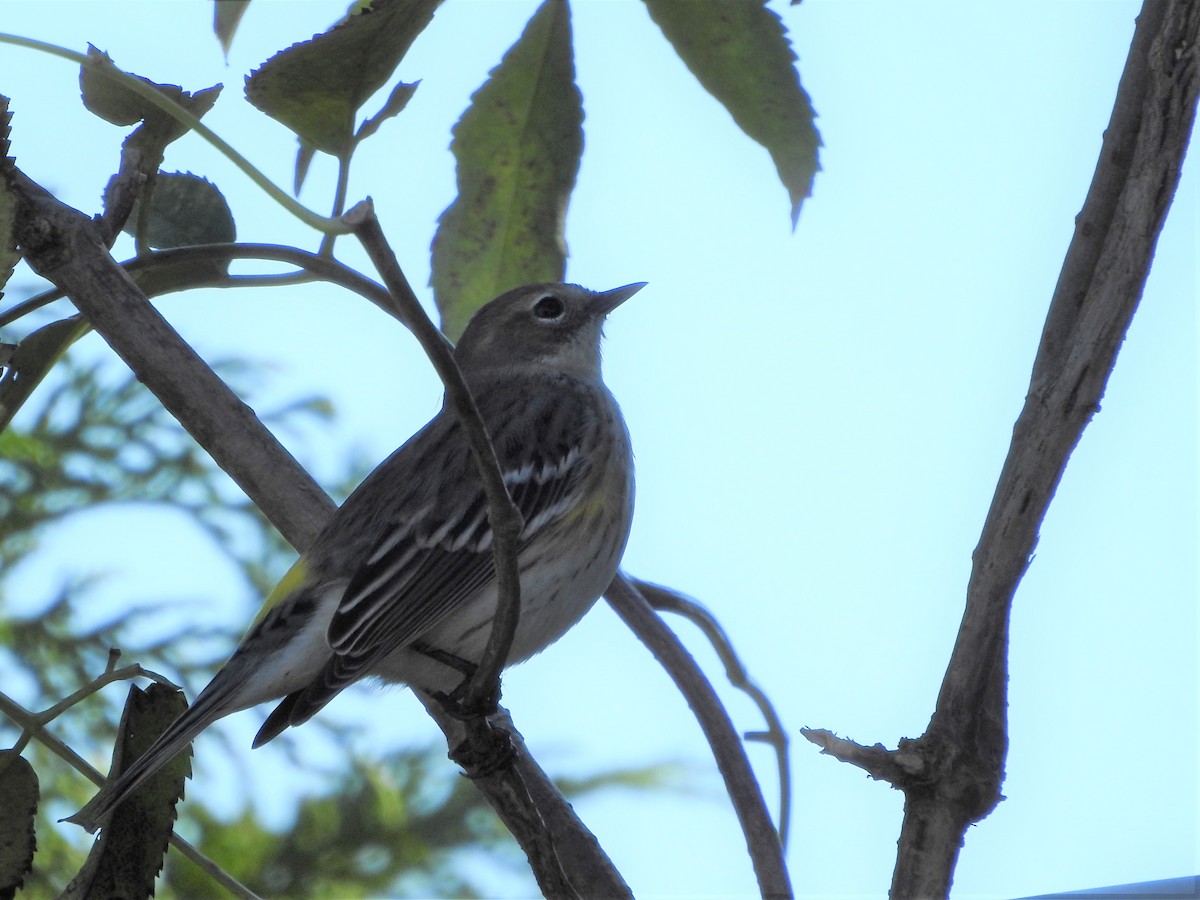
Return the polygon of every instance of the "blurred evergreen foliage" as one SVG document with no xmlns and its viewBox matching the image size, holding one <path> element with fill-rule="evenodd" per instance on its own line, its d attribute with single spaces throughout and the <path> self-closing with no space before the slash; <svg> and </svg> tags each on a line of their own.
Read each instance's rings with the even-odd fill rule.
<svg viewBox="0 0 1200 900">
<path fill-rule="evenodd" d="M 248 596 L 263 595 L 294 559 L 294 553 L 197 445 L 131 375 L 114 382 L 102 364 L 82 364 L 68 352 L 15 422 L 0 435 L 0 684 L 4 692 L 33 711 L 48 708 L 104 672 L 110 647 L 122 647 L 122 659 L 190 683 L 203 683 L 232 650 L 241 628 L 198 624 L 187 616 L 165 633 L 157 614 L 180 603 L 174 598 L 112 612 L 99 623 L 92 599 L 105 575 L 77 570 L 64 559 L 55 596 L 43 599 L 23 596 L 14 572 L 53 527 L 77 511 L 115 504 L 153 504 L 175 509 L 194 522 L 246 578 Z M 214 815 L 198 792 L 184 803 L 183 834 L 244 885 L 265 896 L 483 896 L 487 889 L 471 876 L 469 861 L 481 853 L 537 892 L 515 843 L 470 784 L 446 761 L 444 747 L 401 750 L 380 761 L 346 756 L 331 793 L 298 798 L 295 823 L 282 830 L 268 826 L 251 802 L 231 822 Z M 82 805 L 95 789 L 77 773 L 35 740 L 24 751 L 42 782 L 35 863 L 24 889 L 26 897 L 55 896 L 78 870 L 91 841 L 82 831 L 53 822 Z M 106 768 L 124 691 L 111 688 L 72 707 L 49 729 L 101 769 Z M 165 899 L 218 895 L 220 889 L 191 862 L 171 852 L 156 895 Z M 671 779 L 668 767 L 601 774 L 561 785 L 573 797 L 611 786 L 656 787 Z M 305 416 L 328 426 L 334 413 L 326 399 L 312 396 L 262 417 L 276 431 L 302 427 Z M 253 363 L 227 362 L 216 368 L 244 394 L 257 372 Z M 343 498 L 367 470 L 361 461 L 351 461 L 339 475 L 334 495 Z M 350 747 L 353 736 L 318 719 L 307 725 Z M 0 716 L 0 745 L 12 745 L 20 731 Z M 329 784 L 329 771 L 313 772 L 313 783 Z M 289 764 L 311 765 L 293 751 Z"/>
</svg>

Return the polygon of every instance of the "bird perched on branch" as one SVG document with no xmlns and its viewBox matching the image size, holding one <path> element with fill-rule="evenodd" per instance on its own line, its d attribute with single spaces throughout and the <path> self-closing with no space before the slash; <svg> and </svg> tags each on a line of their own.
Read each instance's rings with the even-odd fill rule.
<svg viewBox="0 0 1200 900">
<path fill-rule="evenodd" d="M 207 726 L 230 713 L 283 697 L 253 741 L 256 747 L 310 718 L 346 686 L 368 675 L 434 692 L 451 693 L 472 673 L 487 643 L 498 597 L 487 502 L 455 411 L 444 406 L 440 413 L 374 470 L 335 513 L 315 541 L 274 590 L 235 652 L 195 701 L 148 750 L 69 820 L 94 832 L 118 804 L 179 753 Z M 506 487 L 524 522 L 519 537 L 520 618 L 507 663 L 523 661 L 559 638 L 585 614 L 615 575 L 630 529 L 634 492 L 632 451 L 622 413 L 600 377 L 600 342 L 604 317 L 645 285 L 637 283 L 599 294 L 575 285 L 548 283 L 514 289 L 479 309 L 453 352 L 496 451 Z"/>
</svg>

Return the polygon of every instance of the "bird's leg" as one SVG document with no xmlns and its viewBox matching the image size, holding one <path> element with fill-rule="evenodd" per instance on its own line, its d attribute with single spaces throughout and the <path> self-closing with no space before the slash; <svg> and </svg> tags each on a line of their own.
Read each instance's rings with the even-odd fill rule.
<svg viewBox="0 0 1200 900">
<path fill-rule="evenodd" d="M 423 641 L 415 641 L 410 645 L 411 649 L 463 674 L 466 678 L 470 678 L 477 669 L 477 664 L 435 647 Z"/>
<path fill-rule="evenodd" d="M 499 722 L 500 717 L 480 715 L 465 721 L 468 737 L 451 751 L 450 758 L 462 767 L 465 775 L 473 779 L 486 778 L 510 767 L 517 755 L 513 734 Z"/>
<path fill-rule="evenodd" d="M 476 664 L 423 642 L 419 641 L 410 645 L 413 650 L 463 674 L 464 678 L 451 693 L 434 691 L 429 694 L 448 715 L 464 723 L 469 737 L 451 751 L 450 757 L 463 768 L 466 775 L 471 778 L 488 777 L 510 766 L 517 754 L 512 736 L 506 729 L 496 727 L 489 717 L 498 711 L 500 696 L 500 687 L 498 679 L 494 691 L 484 697 L 481 703 L 467 707 L 463 698 L 467 685 L 477 668 Z"/>
<path fill-rule="evenodd" d="M 467 685 L 477 669 L 477 664 L 419 640 L 410 645 L 413 650 L 461 673 L 464 677 L 458 686 L 450 693 L 431 691 L 431 695 L 449 715 L 462 721 L 466 721 L 486 716 L 495 711 L 500 702 L 500 690 L 498 682 L 495 691 L 484 697 L 481 702 L 468 708 L 464 702 L 463 697 Z"/>
</svg>

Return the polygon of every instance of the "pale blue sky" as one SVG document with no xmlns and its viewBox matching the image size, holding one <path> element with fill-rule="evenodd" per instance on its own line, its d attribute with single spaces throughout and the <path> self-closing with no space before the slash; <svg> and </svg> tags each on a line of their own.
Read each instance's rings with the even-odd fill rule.
<svg viewBox="0 0 1200 900">
<path fill-rule="evenodd" d="M 970 559 L 1022 399 L 1049 297 L 1091 174 L 1139 5 L 1129 2 L 772 4 L 790 28 L 824 142 L 821 173 L 795 233 L 769 159 L 695 83 L 636 1 L 573 3 L 587 147 L 568 221 L 569 278 L 600 289 L 643 279 L 651 284 L 609 324 L 605 373 L 628 418 L 639 462 L 638 507 L 625 569 L 695 595 L 718 616 L 794 737 L 795 819 L 789 862 L 799 896 L 882 897 L 889 886 L 902 796 L 811 749 L 796 732 L 807 725 L 887 746 L 925 730 L 961 612 Z M 1004 804 L 966 837 L 953 896 L 1003 897 L 1195 874 L 1197 865 L 1196 166 L 1190 161 L 1148 287 L 1100 411 L 1071 461 L 1015 605 L 1012 630 L 1011 744 Z M 505 699 L 532 749 L 551 770 L 577 772 L 677 758 L 694 763 L 695 795 L 612 794 L 577 806 L 640 897 L 752 896 L 756 883 L 691 715 L 657 667 L 602 604 L 567 639 L 505 678 Z M 337 401 L 339 432 L 300 438 L 326 460 L 357 447 L 380 459 L 437 410 L 439 387 L 409 336 L 369 304 L 325 286 L 257 293 L 217 292 L 167 298 L 158 305 L 203 355 L 263 354 L 276 362 L 263 405 L 319 390 Z M 83 50 L 89 40 L 138 74 L 195 89 L 222 80 L 227 93 L 206 121 L 282 184 L 290 183 L 293 137 L 240 100 L 241 76 L 279 49 L 327 27 L 340 3 L 255 0 L 225 64 L 209 29 L 210 3 L 6 4 L 3 29 Z M 408 109 L 360 151 L 349 196 L 371 195 L 414 286 L 425 285 L 434 219 L 454 196 L 448 131 L 473 91 L 519 33 L 536 3 L 456 0 L 441 9 L 398 73 L 423 82 Z M 75 519 L 54 536 L 44 559 L 21 574 L 32 596 L 54 582 L 65 554 L 121 574 L 104 591 L 115 604 L 167 594 L 197 599 L 221 615 L 244 615 L 239 583 L 194 534 L 162 514 L 132 509 Z M 0 47 L 0 91 L 13 97 L 13 154 L 30 175 L 89 213 L 116 161 L 122 132 L 81 112 L 72 65 Z M 241 238 L 316 246 L 313 237 L 191 136 L 172 146 L 165 166 L 207 174 L 230 196 Z M 436 733 L 412 699 L 397 692 L 378 702 L 338 701 L 327 715 L 385 717 L 373 731 L 379 747 L 431 741 Z M 236 773 L 206 760 L 202 737 L 196 774 L 210 796 Z M 333 166 L 317 161 L 303 199 L 323 207 Z M 751 706 L 724 688 L 739 728 L 759 728 Z M 283 756 L 247 751 L 255 773 L 279 772 Z M 245 712 L 230 727 L 246 747 L 261 718 Z M 680 629 L 716 681 L 721 669 L 694 633 Z M 776 793 L 768 752 L 751 749 L 770 798 Z M 349 241 L 342 257 L 363 265 Z"/>
</svg>

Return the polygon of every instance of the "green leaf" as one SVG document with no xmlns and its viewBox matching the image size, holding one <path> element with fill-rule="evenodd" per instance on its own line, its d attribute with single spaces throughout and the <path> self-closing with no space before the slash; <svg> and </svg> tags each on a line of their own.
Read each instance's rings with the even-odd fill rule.
<svg viewBox="0 0 1200 900">
<path fill-rule="evenodd" d="M 204 244 L 233 242 L 236 238 L 236 230 L 230 207 L 219 190 L 208 180 L 190 173 L 160 173 L 156 178 L 144 221 L 144 239 L 151 248 L 163 249 Z M 135 204 L 134 211 L 125 227 L 126 232 L 134 234 L 134 224 L 142 220 L 140 206 Z"/>
<path fill-rule="evenodd" d="M 376 114 L 362 123 L 355 138 L 356 143 L 361 141 L 375 133 L 386 119 L 396 116 L 405 108 L 420 82 L 408 83 L 400 82 L 393 89 L 386 102 Z"/>
<path fill-rule="evenodd" d="M 565 215 L 582 156 L 582 98 L 575 84 L 569 7 L 560 0 L 545 0 L 518 40 L 472 98 L 471 104 L 455 127 L 452 147 L 457 163 L 458 196 L 441 217 L 432 248 L 432 283 L 445 334 L 456 340 L 477 308 L 506 290 L 529 282 L 562 280 L 565 269 Z"/>
<path fill-rule="evenodd" d="M 11 128 L 11 121 L 12 115 L 9 109 L 10 98 L 0 94 L 0 159 L 6 160 L 10 147 L 10 143 L 9 139 Z"/>
<path fill-rule="evenodd" d="M 723 2 L 695 2 L 691 0 L 644 0 L 651 16 L 701 85 L 728 109 L 740 129 L 768 150 L 791 200 L 792 223 L 794 228 L 803 202 L 811 193 L 812 183 L 819 168 L 818 153 L 821 141 L 814 123 L 816 115 L 794 67 L 795 59 L 779 16 L 765 7 L 765 0 L 727 0 Z"/>
<path fill-rule="evenodd" d="M 152 895 L 154 882 L 161 868 L 176 817 L 175 806 L 182 797 L 184 780 L 190 775 L 190 746 L 161 769 L 116 808 L 92 849 L 84 868 L 62 897 L 148 897 Z M 114 777 L 149 748 L 150 744 L 188 707 L 182 692 L 156 682 L 144 691 L 131 685 L 120 729 L 110 777 Z"/>
<path fill-rule="evenodd" d="M 80 67 L 80 83 L 83 102 L 86 108 L 98 116 L 115 125 L 130 125 L 145 121 L 144 132 L 139 139 L 151 143 L 165 145 L 187 133 L 188 127 L 121 82 L 117 72 L 133 78 L 153 88 L 197 118 L 202 118 L 214 105 L 221 91 L 221 84 L 191 94 L 176 85 L 158 84 L 140 76 L 120 72 L 108 55 L 89 44 L 87 62 Z"/>
<path fill-rule="evenodd" d="M 22 885 L 31 868 L 36 845 L 34 817 L 39 801 L 39 785 L 37 777 L 29 762 L 12 750 L 1 750 L 0 755 L 0 900 L 9 900 Z"/>
<path fill-rule="evenodd" d="M 239 23 L 249 4 L 250 0 L 215 0 L 214 7 L 214 31 L 222 47 L 224 53 L 227 57 L 235 33 Z"/>
<path fill-rule="evenodd" d="M 350 15 L 328 31 L 275 55 L 246 78 L 246 98 L 256 107 L 288 127 L 315 148 L 339 157 L 353 147 L 355 119 L 359 109 L 390 77 L 417 35 L 427 26 L 441 0 L 375 0 L 370 6 Z"/>
<path fill-rule="evenodd" d="M 49 370 L 71 344 L 89 330 L 90 325 L 80 316 L 73 316 L 49 324 L 31 333 L 16 346 L 7 362 L 0 363 L 4 367 L 0 377 L 0 431 L 6 428 L 15 414 Z"/>
<path fill-rule="evenodd" d="M 16 209 L 17 204 L 7 187 L 0 185 L 0 296 L 3 296 L 3 288 L 7 283 L 20 257 L 16 249 L 16 243 L 14 235 Z M 11 113 L 8 108 L 9 98 L 0 94 L 0 167 L 7 168 L 13 163 L 7 156 L 10 147 L 9 140 Z"/>
</svg>

